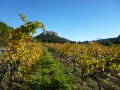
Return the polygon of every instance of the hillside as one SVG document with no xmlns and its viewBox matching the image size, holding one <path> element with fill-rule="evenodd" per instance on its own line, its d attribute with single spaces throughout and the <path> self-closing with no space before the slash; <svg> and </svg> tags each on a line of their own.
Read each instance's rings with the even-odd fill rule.
<svg viewBox="0 0 120 90">
<path fill-rule="evenodd" d="M 6 41 L 6 40 L 8 36 L 7 34 L 8 30 L 12 30 L 14 29 L 3 22 L 0 21 L 0 47 L 4 46 L 4 43 L 2 42 Z"/>
<path fill-rule="evenodd" d="M 112 38 L 102 39 L 96 41 L 104 45 L 116 44 L 120 44 L 120 34 L 118 37 Z"/>
<path fill-rule="evenodd" d="M 120 44 L 120 35 L 117 37 L 104 39 L 94 40 L 92 42 L 97 42 L 103 45 L 107 46 L 111 44 Z M 78 44 L 82 44 L 91 42 L 92 41 L 85 41 L 83 42 L 79 41 Z"/>
<path fill-rule="evenodd" d="M 63 43 L 67 42 L 72 43 L 76 43 L 76 41 L 72 41 L 70 40 L 59 36 L 58 33 L 51 31 L 45 31 L 39 35 L 35 37 L 38 41 L 42 42 L 55 43 Z M 97 40 L 93 40 L 93 42 L 98 42 L 102 44 L 103 45 L 117 44 L 120 44 L 120 35 L 117 37 L 113 38 L 101 39 Z M 80 41 L 77 43 L 82 44 L 87 43 L 91 41 L 87 41 L 81 42 Z"/>
<path fill-rule="evenodd" d="M 39 35 L 35 37 L 38 41 L 52 43 L 63 43 L 67 42 L 72 43 L 77 43 L 74 41 L 72 41 L 62 37 L 59 37 L 57 33 L 52 31 L 45 31 Z"/>
</svg>

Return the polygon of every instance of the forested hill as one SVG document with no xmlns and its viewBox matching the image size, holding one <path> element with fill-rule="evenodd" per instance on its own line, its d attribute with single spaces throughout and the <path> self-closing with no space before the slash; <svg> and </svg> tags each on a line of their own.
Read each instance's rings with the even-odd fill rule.
<svg viewBox="0 0 120 90">
<path fill-rule="evenodd" d="M 0 47 L 3 46 L 4 46 L 3 43 L 4 40 L 5 42 L 8 36 L 7 34 L 8 30 L 12 30 L 14 29 L 3 22 L 0 21 Z"/>
<path fill-rule="evenodd" d="M 45 31 L 39 35 L 35 37 L 38 41 L 52 43 L 63 43 L 67 42 L 72 43 L 77 43 L 74 41 L 72 41 L 62 37 L 59 37 L 57 33 L 52 31 Z"/>
<path fill-rule="evenodd" d="M 103 45 L 107 46 L 113 44 L 120 44 L 120 35 L 117 37 L 104 39 L 94 40 L 91 42 L 97 42 Z M 77 43 L 81 44 L 88 43 L 92 41 L 86 41 L 82 42 L 80 41 Z"/>
<path fill-rule="evenodd" d="M 118 37 L 105 39 L 102 39 L 95 41 L 98 42 L 104 45 L 115 44 L 120 44 L 120 34 Z"/>
<path fill-rule="evenodd" d="M 63 43 L 67 42 L 72 43 L 77 43 L 74 41 L 68 40 L 68 39 L 58 36 L 59 35 L 55 32 L 51 31 L 45 31 L 39 35 L 35 37 L 38 41 L 42 42 L 55 43 Z M 118 37 L 113 38 L 101 39 L 92 41 L 94 42 L 98 42 L 102 44 L 103 45 L 117 44 L 120 44 L 120 34 Z M 77 42 L 80 44 L 88 43 L 90 41 L 85 41 L 83 42 Z"/>
</svg>

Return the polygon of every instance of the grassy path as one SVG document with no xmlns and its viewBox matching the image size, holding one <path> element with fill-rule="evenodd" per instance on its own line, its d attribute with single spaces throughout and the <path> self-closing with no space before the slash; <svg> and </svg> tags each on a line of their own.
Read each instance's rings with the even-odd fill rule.
<svg viewBox="0 0 120 90">
<path fill-rule="evenodd" d="M 40 62 L 37 63 L 36 71 L 31 74 L 26 82 L 27 82 L 27 88 L 29 88 L 29 90 L 72 90 L 71 87 L 70 83 L 67 80 L 67 76 L 65 76 L 64 72 L 60 64 L 56 61 L 51 52 L 49 52 L 47 48 L 44 48 L 43 51 L 43 56 Z"/>
</svg>

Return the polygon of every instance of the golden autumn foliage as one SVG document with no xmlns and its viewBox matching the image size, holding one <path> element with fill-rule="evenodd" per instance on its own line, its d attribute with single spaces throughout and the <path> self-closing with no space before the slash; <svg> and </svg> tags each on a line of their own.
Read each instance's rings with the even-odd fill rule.
<svg viewBox="0 0 120 90">
<path fill-rule="evenodd" d="M 30 22 L 27 21 L 25 16 L 22 14 L 20 14 L 22 21 L 26 22 L 24 23 L 25 24 L 19 27 L 14 30 L 9 30 L 8 35 L 7 43 L 7 47 L 4 48 L 3 56 L 3 60 L 5 63 L 9 61 L 12 65 L 11 69 L 12 67 L 13 71 L 15 67 L 16 68 L 18 69 L 17 72 L 11 72 L 14 73 L 18 76 L 19 74 L 20 76 L 21 77 L 26 75 L 24 74 L 27 74 L 31 68 L 31 66 L 35 64 L 39 59 L 40 61 L 40 59 L 42 55 L 42 48 L 41 43 L 36 41 L 32 36 L 32 34 L 34 34 L 38 28 L 44 29 L 44 25 L 40 22 L 35 21 L 33 22 L 30 21 Z"/>
</svg>

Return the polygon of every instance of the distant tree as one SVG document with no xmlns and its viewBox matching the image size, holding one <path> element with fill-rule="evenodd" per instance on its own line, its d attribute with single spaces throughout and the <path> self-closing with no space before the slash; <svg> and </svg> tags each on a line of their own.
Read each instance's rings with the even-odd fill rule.
<svg viewBox="0 0 120 90">
<path fill-rule="evenodd" d="M 83 44 L 83 42 L 79 41 L 78 40 L 78 44 Z"/>
<path fill-rule="evenodd" d="M 90 42 L 88 41 L 84 41 L 85 44 L 86 42 L 86 44 Z"/>
<path fill-rule="evenodd" d="M 70 41 L 70 43 L 74 44 L 78 42 L 75 41 Z"/>
</svg>

